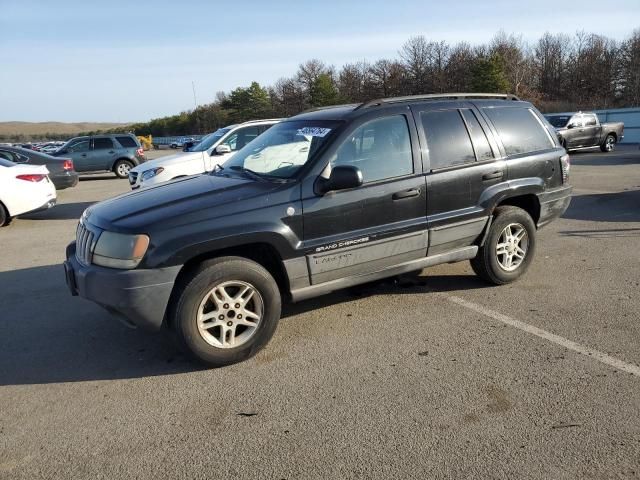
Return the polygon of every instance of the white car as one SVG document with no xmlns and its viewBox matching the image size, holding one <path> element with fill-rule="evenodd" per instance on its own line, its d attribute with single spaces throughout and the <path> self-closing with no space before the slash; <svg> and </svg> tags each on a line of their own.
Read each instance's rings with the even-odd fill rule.
<svg viewBox="0 0 640 480">
<path fill-rule="evenodd" d="M 30 212 L 53 207 L 56 202 L 56 192 L 55 187 L 48 177 L 49 171 L 45 165 L 20 165 L 0 158 L 0 227 L 8 224 L 13 217 Z"/>
<path fill-rule="evenodd" d="M 182 152 L 143 163 L 130 170 L 129 175 L 129 182 L 132 189 L 148 187 L 156 185 L 178 178 L 212 171 L 216 165 L 223 165 L 234 153 L 275 124 L 281 121 L 281 119 L 271 119 L 267 120 L 250 121 L 222 128 L 213 133 L 208 135 L 186 152 Z"/>
</svg>

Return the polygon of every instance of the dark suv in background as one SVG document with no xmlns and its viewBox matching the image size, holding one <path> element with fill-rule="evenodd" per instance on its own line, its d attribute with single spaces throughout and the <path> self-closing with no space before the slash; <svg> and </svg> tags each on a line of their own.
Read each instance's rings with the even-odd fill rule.
<svg viewBox="0 0 640 480">
<path fill-rule="evenodd" d="M 536 248 L 537 229 L 561 215 L 570 203 L 569 158 L 549 123 L 532 105 L 509 95 L 473 94 L 448 94 L 385 99 L 306 112 L 274 125 L 209 174 L 193 176 L 98 203 L 85 211 L 78 227 L 76 241 L 67 246 L 66 279 L 72 293 L 95 301 L 133 325 L 154 329 L 168 327 L 188 352 L 207 365 L 220 366 L 246 359 L 265 345 L 274 333 L 281 311 L 282 301 L 299 301 L 342 288 L 443 263 L 470 260 L 474 271 L 483 279 L 498 286 L 518 279 L 531 264 Z"/>
<path fill-rule="evenodd" d="M 133 134 L 112 134 L 108 135 L 85 136 L 72 138 L 52 155 L 72 159 L 76 171 L 81 173 L 110 171 L 115 173 L 118 178 L 127 178 L 129 173 L 130 169 L 146 161 L 143 149 L 138 139 Z"/>
</svg>

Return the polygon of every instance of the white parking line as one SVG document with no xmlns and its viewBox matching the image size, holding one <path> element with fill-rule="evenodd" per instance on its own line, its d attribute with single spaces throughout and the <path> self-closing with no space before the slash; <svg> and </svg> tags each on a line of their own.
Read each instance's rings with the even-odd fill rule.
<svg viewBox="0 0 640 480">
<path fill-rule="evenodd" d="M 534 326 L 512 318 L 506 315 L 496 312 L 485 307 L 456 296 L 449 296 L 448 299 L 452 302 L 510 326 L 534 335 L 601 362 L 617 369 L 634 375 L 640 377 L 640 368 L 636 365 L 628 363 L 599 351 L 572 341 L 560 336 Z"/>
</svg>

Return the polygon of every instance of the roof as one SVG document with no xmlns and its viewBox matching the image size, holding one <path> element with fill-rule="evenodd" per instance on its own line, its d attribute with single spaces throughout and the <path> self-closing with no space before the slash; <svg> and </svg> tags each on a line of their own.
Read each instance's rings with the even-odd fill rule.
<svg viewBox="0 0 640 480">
<path fill-rule="evenodd" d="M 510 94 L 480 93 L 444 93 L 442 94 L 433 94 L 383 98 L 372 100 L 358 104 L 350 104 L 319 108 L 305 111 L 300 114 L 290 118 L 290 120 L 341 120 L 353 115 L 357 111 L 361 114 L 368 109 L 410 103 L 421 103 L 429 101 L 448 102 L 480 101 L 485 105 L 499 105 L 506 101 L 513 102 L 521 102 L 517 96 Z"/>
</svg>

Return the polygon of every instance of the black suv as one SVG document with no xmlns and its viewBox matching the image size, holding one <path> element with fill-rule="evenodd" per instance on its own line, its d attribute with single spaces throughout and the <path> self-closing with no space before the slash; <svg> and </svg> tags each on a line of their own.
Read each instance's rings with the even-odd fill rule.
<svg viewBox="0 0 640 480">
<path fill-rule="evenodd" d="M 308 111 L 275 125 L 209 174 L 189 177 L 99 203 L 85 210 L 77 230 L 77 239 L 67 247 L 66 278 L 72 293 L 90 299 L 138 326 L 153 329 L 170 328 L 185 349 L 206 365 L 221 366 L 246 359 L 261 349 L 273 335 L 281 313 L 282 301 L 299 301 L 342 288 L 443 263 L 470 260 L 477 275 L 494 284 L 511 283 L 525 272 L 535 255 L 536 230 L 562 214 L 570 203 L 569 159 L 544 117 L 530 104 L 509 95 L 473 94 L 447 94 L 386 99 Z"/>
</svg>

